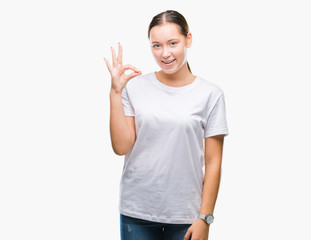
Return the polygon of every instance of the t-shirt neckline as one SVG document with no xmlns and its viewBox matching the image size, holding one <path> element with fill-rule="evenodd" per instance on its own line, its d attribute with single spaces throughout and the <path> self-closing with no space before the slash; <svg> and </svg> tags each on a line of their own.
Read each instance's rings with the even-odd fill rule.
<svg viewBox="0 0 311 240">
<path fill-rule="evenodd" d="M 178 87 L 169 86 L 159 81 L 156 76 L 156 71 L 152 72 L 152 82 L 157 86 L 162 89 L 166 91 L 178 93 L 180 92 L 184 92 L 189 90 L 196 86 L 199 82 L 199 77 L 196 76 L 193 82 L 189 84 L 184 86 Z"/>
</svg>

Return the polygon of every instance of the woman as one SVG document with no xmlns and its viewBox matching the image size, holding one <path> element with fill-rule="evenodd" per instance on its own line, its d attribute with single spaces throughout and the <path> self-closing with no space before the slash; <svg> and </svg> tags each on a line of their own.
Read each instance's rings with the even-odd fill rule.
<svg viewBox="0 0 311 240">
<path fill-rule="evenodd" d="M 209 227 L 213 219 L 213 213 L 220 182 L 222 153 L 224 136 L 228 135 L 225 110 L 224 92 L 220 87 L 204 79 L 192 74 L 187 59 L 187 48 L 191 47 L 192 37 L 185 19 L 178 11 L 168 10 L 153 17 L 148 30 L 148 35 L 153 55 L 161 70 L 157 72 L 152 72 L 142 75 L 139 69 L 129 64 L 122 66 L 122 48 L 119 44 L 118 57 L 111 46 L 113 66 L 105 59 L 112 81 L 110 95 L 110 129 L 113 151 L 119 155 L 125 155 L 123 171 L 120 186 L 120 203 L 119 201 L 121 239 L 164 240 L 198 239 L 203 240 L 208 239 Z M 124 74 L 127 69 L 134 71 L 128 75 Z M 205 165 L 205 174 L 202 172 Z"/>
</svg>

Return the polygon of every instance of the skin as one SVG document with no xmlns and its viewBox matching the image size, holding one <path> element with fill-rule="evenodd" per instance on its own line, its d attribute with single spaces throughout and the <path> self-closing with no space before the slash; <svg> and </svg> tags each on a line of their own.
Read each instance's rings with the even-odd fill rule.
<svg viewBox="0 0 311 240">
<path fill-rule="evenodd" d="M 122 47 L 120 43 L 118 43 L 118 47 L 119 51 L 118 50 L 118 55 L 117 57 L 113 47 L 111 47 L 112 57 L 112 67 L 109 62 L 105 57 L 104 59 L 106 63 L 108 69 L 111 75 L 111 90 L 117 93 L 121 93 L 122 89 L 124 88 L 128 81 L 134 77 L 142 74 L 140 70 L 130 64 L 123 65 L 122 59 L 123 55 Z M 133 72 L 128 75 L 124 73 L 127 70 L 132 70 Z"/>
<path fill-rule="evenodd" d="M 188 70 L 186 62 L 187 62 L 187 49 L 191 47 L 192 41 L 192 35 L 189 31 L 186 38 L 180 31 L 178 25 L 174 23 L 166 22 L 166 23 L 159 25 L 153 27 L 150 31 L 150 44 L 152 53 L 155 60 L 161 69 L 161 71 L 155 73 L 158 80 L 165 84 L 169 86 L 178 87 L 182 86 L 187 85 L 193 82 L 196 76 L 195 76 Z M 175 59 L 177 59 L 172 67 L 168 67 L 164 65 L 162 61 L 169 61 Z"/>
</svg>

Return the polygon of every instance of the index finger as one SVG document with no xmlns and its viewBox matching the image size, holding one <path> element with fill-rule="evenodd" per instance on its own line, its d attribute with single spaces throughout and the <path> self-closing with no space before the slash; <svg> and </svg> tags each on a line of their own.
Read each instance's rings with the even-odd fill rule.
<svg viewBox="0 0 311 240">
<path fill-rule="evenodd" d="M 124 70 L 128 70 L 128 69 L 132 70 L 136 72 L 141 72 L 139 69 L 129 64 L 125 65 L 124 66 Z"/>
</svg>

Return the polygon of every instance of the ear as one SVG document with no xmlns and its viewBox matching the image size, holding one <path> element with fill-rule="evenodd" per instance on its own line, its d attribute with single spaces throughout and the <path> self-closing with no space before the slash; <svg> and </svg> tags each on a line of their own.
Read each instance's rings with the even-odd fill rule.
<svg viewBox="0 0 311 240">
<path fill-rule="evenodd" d="M 191 47 L 192 43 L 192 36 L 191 32 L 188 32 L 186 39 L 186 47 L 189 48 Z"/>
</svg>

